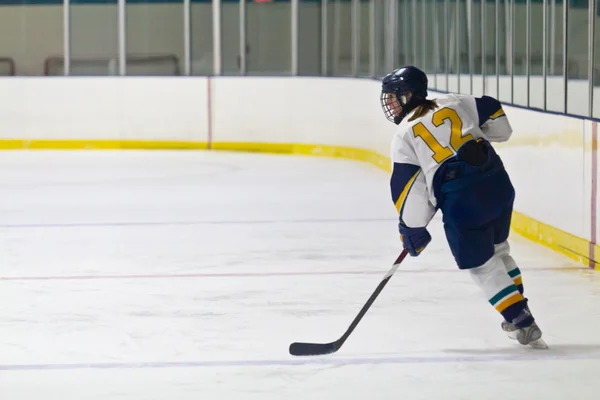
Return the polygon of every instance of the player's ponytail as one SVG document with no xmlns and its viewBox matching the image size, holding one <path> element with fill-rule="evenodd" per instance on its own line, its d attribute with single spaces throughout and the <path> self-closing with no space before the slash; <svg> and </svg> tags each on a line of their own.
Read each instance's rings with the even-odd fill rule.
<svg viewBox="0 0 600 400">
<path fill-rule="evenodd" d="M 430 111 L 434 110 L 434 109 L 438 108 L 438 104 L 435 100 L 431 100 L 425 99 L 423 102 L 416 107 L 414 112 L 412 116 L 408 120 L 409 122 L 422 117 Z"/>
</svg>

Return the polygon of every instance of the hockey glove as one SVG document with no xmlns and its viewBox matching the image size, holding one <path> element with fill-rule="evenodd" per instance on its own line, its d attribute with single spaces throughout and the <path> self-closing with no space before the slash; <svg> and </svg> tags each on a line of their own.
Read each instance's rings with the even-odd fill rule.
<svg viewBox="0 0 600 400">
<path fill-rule="evenodd" d="M 399 228 L 400 235 L 404 246 L 408 251 L 411 256 L 416 257 L 422 252 L 432 239 L 431 235 L 429 233 L 425 227 L 413 228 L 407 227 L 400 223 Z"/>
</svg>

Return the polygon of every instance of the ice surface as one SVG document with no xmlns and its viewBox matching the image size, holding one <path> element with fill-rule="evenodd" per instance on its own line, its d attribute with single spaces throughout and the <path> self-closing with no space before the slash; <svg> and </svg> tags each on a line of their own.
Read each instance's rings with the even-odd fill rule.
<svg viewBox="0 0 600 400">
<path fill-rule="evenodd" d="M 407 258 L 340 352 L 322 357 L 297 358 L 287 354 L 292 341 L 328 342 L 339 338 L 401 251 L 397 230 L 396 212 L 389 194 L 387 174 L 367 164 L 334 159 L 216 152 L 3 152 L 0 165 L 0 399 L 129 399 L 514 399 L 598 399 L 600 387 L 599 282 L 597 272 L 512 234 L 513 253 L 523 273 L 527 297 L 551 349 L 544 352 L 523 347 L 508 339 L 500 329 L 501 320 L 466 273 L 457 270 L 446 243 L 439 214 L 429 228 L 435 240 L 419 258 Z"/>
</svg>

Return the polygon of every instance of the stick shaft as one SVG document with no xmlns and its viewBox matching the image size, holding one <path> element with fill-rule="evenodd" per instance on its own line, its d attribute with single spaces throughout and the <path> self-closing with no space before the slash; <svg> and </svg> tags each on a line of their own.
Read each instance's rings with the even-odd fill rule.
<svg viewBox="0 0 600 400">
<path fill-rule="evenodd" d="M 340 346 L 343 344 L 353 331 L 364 316 L 373 303 L 396 271 L 400 264 L 406 256 L 409 251 L 405 249 L 398 257 L 392 267 L 388 272 L 364 305 L 357 315 L 344 335 L 342 336 Z"/>
<path fill-rule="evenodd" d="M 301 343 L 295 342 L 290 345 L 290 354 L 295 355 L 320 355 L 333 353 L 338 351 L 354 330 L 360 321 L 364 316 L 375 300 L 396 271 L 400 264 L 409 252 L 405 248 L 398 257 L 391 268 L 384 277 L 352 322 L 342 337 L 334 342 L 322 344 L 316 343 Z"/>
</svg>

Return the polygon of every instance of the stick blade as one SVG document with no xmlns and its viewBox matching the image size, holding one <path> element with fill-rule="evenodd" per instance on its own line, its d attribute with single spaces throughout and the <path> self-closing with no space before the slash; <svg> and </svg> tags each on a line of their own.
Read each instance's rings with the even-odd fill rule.
<svg viewBox="0 0 600 400">
<path fill-rule="evenodd" d="M 339 348 L 336 342 L 321 344 L 315 343 L 311 343 L 295 342 L 290 345 L 289 350 L 290 354 L 296 356 L 309 356 L 330 354 L 336 352 Z"/>
</svg>

